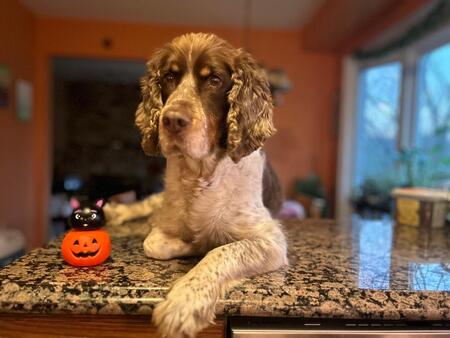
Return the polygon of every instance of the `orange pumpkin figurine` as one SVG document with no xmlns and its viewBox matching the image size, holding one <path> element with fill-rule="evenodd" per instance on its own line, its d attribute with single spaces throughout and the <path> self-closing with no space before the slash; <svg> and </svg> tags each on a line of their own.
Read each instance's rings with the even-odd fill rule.
<svg viewBox="0 0 450 338">
<path fill-rule="evenodd" d="M 93 205 L 81 205 L 77 199 L 73 198 L 70 201 L 73 211 L 69 219 L 69 224 L 72 228 L 66 235 L 63 240 L 61 248 L 62 255 L 65 261 L 70 264 L 76 266 L 93 266 L 98 265 L 105 261 L 110 256 L 111 246 L 110 239 L 108 233 L 101 228 L 105 223 L 105 217 L 102 208 L 105 201 L 99 200 Z"/>
</svg>

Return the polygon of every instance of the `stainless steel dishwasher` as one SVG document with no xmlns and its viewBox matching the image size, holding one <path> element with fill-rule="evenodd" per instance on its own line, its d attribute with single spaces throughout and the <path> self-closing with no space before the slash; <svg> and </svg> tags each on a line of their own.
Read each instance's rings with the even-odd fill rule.
<svg viewBox="0 0 450 338">
<path fill-rule="evenodd" d="M 342 338 L 346 337 L 357 338 L 378 338 L 435 337 L 450 337 L 450 321 L 426 321 L 362 320 L 326 319 L 273 318 L 254 317 L 229 317 L 228 324 L 227 338 L 298 338 Z"/>
</svg>

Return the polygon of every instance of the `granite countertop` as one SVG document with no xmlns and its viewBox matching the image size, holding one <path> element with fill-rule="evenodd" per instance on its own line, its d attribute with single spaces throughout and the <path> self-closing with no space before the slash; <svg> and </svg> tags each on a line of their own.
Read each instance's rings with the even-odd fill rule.
<svg viewBox="0 0 450 338">
<path fill-rule="evenodd" d="M 332 221 L 321 221 L 285 222 L 286 229 L 290 243 L 290 266 L 277 271 L 237 282 L 226 294 L 217 307 L 219 315 L 284 316 L 343 318 L 450 320 L 450 228 L 423 230 L 412 227 L 393 226 L 390 220 L 364 221 L 355 218 L 350 222 L 338 224 Z M 172 282 L 188 271 L 199 260 L 194 258 L 163 261 L 148 259 L 143 255 L 142 242 L 149 229 L 145 222 L 140 221 L 109 229 L 112 240 L 112 256 L 103 265 L 92 268 L 75 268 L 64 264 L 59 252 L 60 238 L 42 248 L 36 249 L 0 271 L 0 312 L 78 313 L 83 314 L 150 314 L 155 304 L 165 296 Z"/>
</svg>

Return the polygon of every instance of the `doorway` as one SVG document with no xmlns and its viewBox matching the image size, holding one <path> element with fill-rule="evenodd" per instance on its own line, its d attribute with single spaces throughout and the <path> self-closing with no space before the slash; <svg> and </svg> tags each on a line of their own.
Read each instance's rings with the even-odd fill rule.
<svg viewBox="0 0 450 338">
<path fill-rule="evenodd" d="M 57 58 L 52 61 L 53 76 L 53 174 L 50 211 L 52 220 L 50 238 L 65 231 L 65 220 L 71 211 L 68 201 L 73 196 L 85 200 L 106 199 L 113 195 L 125 192 L 132 192 L 138 198 L 162 190 L 162 175 L 164 164 L 163 159 L 145 156 L 140 146 L 140 134 L 134 123 L 134 115 L 141 98 L 139 82 L 145 71 L 145 63 L 140 61 L 124 61 L 91 59 Z"/>
</svg>

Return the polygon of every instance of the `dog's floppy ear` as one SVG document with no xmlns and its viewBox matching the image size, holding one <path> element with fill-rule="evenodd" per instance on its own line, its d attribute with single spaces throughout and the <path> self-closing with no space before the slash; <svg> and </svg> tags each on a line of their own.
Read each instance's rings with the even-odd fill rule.
<svg viewBox="0 0 450 338">
<path fill-rule="evenodd" d="M 235 163 L 241 159 L 261 147 L 266 139 L 275 133 L 275 129 L 272 122 L 273 106 L 267 78 L 265 73 L 252 57 L 245 51 L 239 50 L 236 59 L 235 57 L 232 77 L 233 85 L 228 95 L 228 99 L 230 107 L 227 118 L 227 153 Z"/>
<path fill-rule="evenodd" d="M 141 86 L 142 100 L 137 109 L 135 117 L 135 122 L 140 130 L 142 138 L 141 143 L 144 152 L 148 155 L 159 155 L 160 153 L 158 131 L 160 113 L 163 105 L 161 95 L 161 91 L 159 83 L 160 75 L 159 68 L 163 59 L 163 50 L 158 50 L 147 64 L 147 71 L 141 80 Z"/>
</svg>

